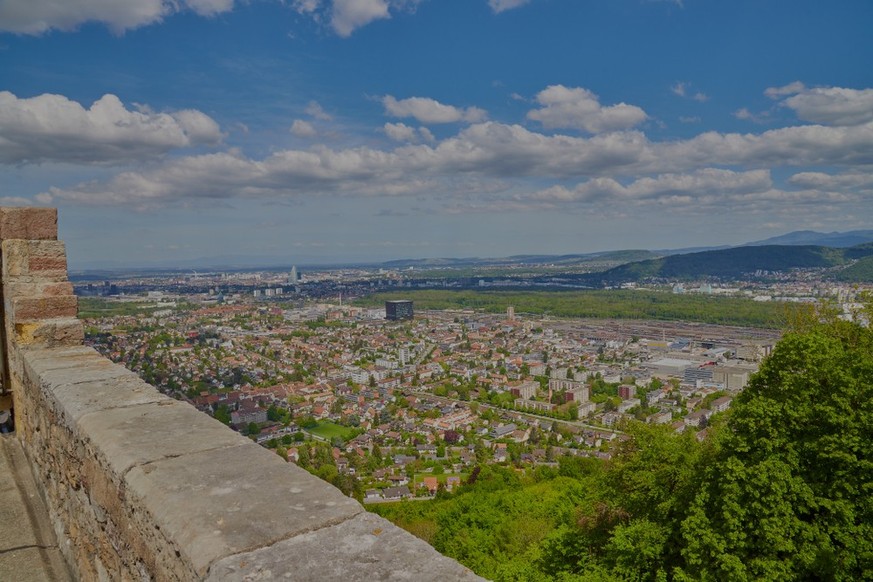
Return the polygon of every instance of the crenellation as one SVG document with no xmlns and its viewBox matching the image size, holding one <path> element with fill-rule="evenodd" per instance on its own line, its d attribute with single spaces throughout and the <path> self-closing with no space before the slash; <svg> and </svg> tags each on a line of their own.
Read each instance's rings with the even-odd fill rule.
<svg viewBox="0 0 873 582">
<path fill-rule="evenodd" d="M 0 240 L 14 239 L 33 240 L 56 240 L 58 231 L 58 214 L 56 208 L 1 207 L 0 208 Z"/>
</svg>

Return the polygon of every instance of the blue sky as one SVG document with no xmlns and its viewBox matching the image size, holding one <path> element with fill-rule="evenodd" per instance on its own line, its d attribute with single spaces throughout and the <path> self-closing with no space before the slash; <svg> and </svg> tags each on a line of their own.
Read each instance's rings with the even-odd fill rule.
<svg viewBox="0 0 873 582">
<path fill-rule="evenodd" d="M 671 248 L 739 243 L 800 229 L 831 231 L 873 227 L 873 4 L 867 0 L 797 1 L 753 0 L 176 0 L 0 0 L 0 204 L 57 205 L 72 267 L 167 264 L 204 257 L 257 257 L 280 264 L 449 256 L 502 256 L 526 253 L 577 253 L 626 248 Z"/>
</svg>

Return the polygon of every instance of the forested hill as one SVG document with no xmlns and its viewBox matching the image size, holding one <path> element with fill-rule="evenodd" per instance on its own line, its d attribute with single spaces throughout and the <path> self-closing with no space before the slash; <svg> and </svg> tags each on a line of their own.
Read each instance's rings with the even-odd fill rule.
<svg viewBox="0 0 873 582">
<path fill-rule="evenodd" d="M 848 265 L 855 259 L 873 255 L 873 245 L 868 243 L 844 249 L 819 246 L 785 246 L 777 245 L 742 247 L 669 256 L 625 264 L 603 272 L 590 275 L 592 282 L 615 284 L 658 278 L 681 280 L 694 280 L 708 277 L 730 279 L 736 279 L 760 271 L 786 271 L 799 268 L 827 268 Z"/>
</svg>

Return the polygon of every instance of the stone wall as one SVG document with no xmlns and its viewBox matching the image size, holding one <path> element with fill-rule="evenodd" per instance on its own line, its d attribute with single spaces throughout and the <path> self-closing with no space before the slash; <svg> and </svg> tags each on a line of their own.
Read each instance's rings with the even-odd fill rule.
<svg viewBox="0 0 873 582">
<path fill-rule="evenodd" d="M 475 580 L 480 578 L 413 536 L 371 513 L 335 488 L 255 444 L 188 405 L 166 397 L 132 373 L 83 345 L 82 327 L 76 316 L 76 299 L 67 279 L 65 249 L 57 239 L 57 215 L 54 209 L 0 209 L 5 384 L 13 393 L 16 432 L 41 485 L 64 556 L 81 580 L 354 580 Z"/>
</svg>

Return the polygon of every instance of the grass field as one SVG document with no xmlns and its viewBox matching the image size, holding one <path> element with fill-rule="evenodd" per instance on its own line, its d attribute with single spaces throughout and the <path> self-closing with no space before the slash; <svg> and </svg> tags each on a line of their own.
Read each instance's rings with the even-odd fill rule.
<svg viewBox="0 0 873 582">
<path fill-rule="evenodd" d="M 77 300 L 79 304 L 78 315 L 80 319 L 92 318 L 109 317 L 123 315 L 137 315 L 150 313 L 158 309 L 154 302 L 135 302 L 127 301 L 123 302 L 91 297 L 81 297 Z"/>
<path fill-rule="evenodd" d="M 329 440 L 335 437 L 339 437 L 347 441 L 355 432 L 355 428 L 345 427 L 329 421 L 320 421 L 316 427 L 308 429 L 306 431 L 322 438 Z"/>
<path fill-rule="evenodd" d="M 379 306 L 389 299 L 407 299 L 415 301 L 415 309 L 472 309 L 492 313 L 503 313 L 509 305 L 514 306 L 516 313 L 574 318 L 621 318 L 681 321 L 774 328 L 782 328 L 794 306 L 776 302 L 756 302 L 748 298 L 726 297 L 698 294 L 676 294 L 660 291 L 625 290 L 518 291 L 472 290 L 408 290 L 401 292 L 382 292 L 357 300 L 358 305 Z"/>
</svg>

